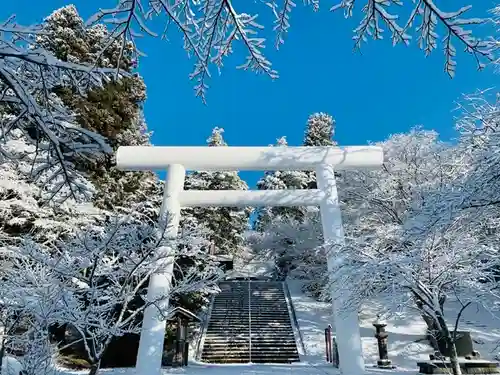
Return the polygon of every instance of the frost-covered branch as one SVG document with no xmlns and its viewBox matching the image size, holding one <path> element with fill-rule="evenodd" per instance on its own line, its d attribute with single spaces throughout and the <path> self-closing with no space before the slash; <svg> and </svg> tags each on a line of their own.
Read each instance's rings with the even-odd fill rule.
<svg viewBox="0 0 500 375">
<path fill-rule="evenodd" d="M 112 151 L 102 136 L 84 129 L 76 124 L 74 116 L 54 93 L 58 88 L 71 86 L 77 88 L 77 94 L 82 95 L 88 88 L 100 86 L 115 70 L 111 68 L 96 68 L 91 66 L 62 61 L 37 44 L 37 38 L 45 33 L 43 27 L 33 27 L 27 28 L 17 25 L 12 18 L 0 26 L 0 112 L 2 116 L 2 128 L 0 132 L 0 139 L 8 141 L 13 129 L 21 130 L 25 139 L 36 147 L 35 156 L 40 162 L 36 164 L 31 177 L 36 180 L 45 175 L 47 180 L 40 183 L 53 186 L 52 195 L 69 196 L 78 200 L 82 186 L 78 184 L 79 174 L 75 168 L 74 161 L 78 159 L 99 160 L 103 153 Z M 61 190 L 65 185 L 68 191 L 61 195 Z M 4 156 L 9 155 L 1 145 Z"/>
<path fill-rule="evenodd" d="M 465 50 L 475 58 L 478 68 L 483 68 L 485 64 L 495 60 L 494 52 L 498 49 L 498 43 L 488 38 L 482 39 L 473 35 L 470 28 L 487 23 L 491 18 L 462 18 L 473 6 L 465 6 L 455 11 L 444 11 L 432 0 L 420 0 L 411 2 L 407 0 L 367 0 L 362 9 L 364 16 L 359 25 L 354 31 L 355 46 L 359 50 L 362 42 L 366 42 L 369 37 L 378 40 L 383 39 L 383 33 L 382 22 L 389 28 L 393 44 L 403 43 L 408 45 L 412 38 L 411 33 L 412 29 L 418 34 L 417 41 L 420 49 L 424 50 L 427 55 L 438 47 L 440 26 L 444 27 L 444 36 L 441 40 L 445 56 L 445 71 L 452 77 L 456 74 L 456 49 L 453 43 L 455 39 Z M 343 0 L 331 8 L 332 12 L 343 8 L 346 19 L 352 17 L 354 13 L 354 7 L 360 0 Z M 398 9 L 403 9 L 408 4 L 412 8 L 406 22 L 402 21 Z M 421 23 L 416 25 L 417 20 Z"/>
<path fill-rule="evenodd" d="M 136 29 L 150 36 L 159 35 L 149 28 L 146 21 L 154 17 L 164 16 L 167 27 L 172 23 L 181 33 L 184 39 L 184 49 L 195 58 L 195 66 L 190 78 L 196 81 L 195 89 L 196 95 L 205 100 L 207 86 L 206 81 L 210 76 L 209 65 L 213 63 L 220 68 L 223 62 L 223 58 L 232 52 L 232 43 L 238 40 L 242 42 L 249 54 L 244 64 L 240 68 L 253 70 L 257 72 L 266 74 L 272 78 L 277 78 L 277 73 L 271 68 L 271 64 L 262 53 L 264 46 L 264 38 L 254 37 L 262 27 L 256 21 L 257 16 L 238 12 L 230 0 L 213 0 L 198 2 L 184 0 L 172 2 L 167 0 L 152 0 L 145 4 L 139 0 L 119 0 L 115 8 L 99 10 L 89 21 L 89 26 L 98 22 L 104 22 L 111 25 L 111 34 L 113 39 L 121 38 L 123 45 L 130 42 L 136 47 L 136 38 L 142 35 Z"/>
<path fill-rule="evenodd" d="M 19 359 L 21 369 L 28 375 L 42 374 L 44 375 L 53 373 L 55 369 L 53 365 L 55 349 L 49 339 L 49 329 L 51 325 L 63 323 L 67 318 L 66 307 L 74 308 L 77 302 L 64 286 L 57 274 L 47 267 L 20 255 L 15 247 L 2 247 L 1 255 L 2 263 L 0 274 L 2 282 L 0 288 L 0 316 L 4 331 L 2 341 L 6 345 L 2 347 L 1 358 L 6 359 L 5 355 L 14 353 L 23 356 Z"/>
<path fill-rule="evenodd" d="M 22 246 L 11 256 L 37 264 L 58 276 L 63 285 L 63 290 L 72 298 L 59 300 L 64 305 L 61 309 L 65 324 L 69 324 L 79 335 L 83 343 L 93 370 L 97 371 L 103 355 L 114 337 L 132 333 L 139 333 L 144 309 L 151 305 L 160 306 L 164 300 L 170 299 L 175 295 L 193 292 L 211 293 L 217 289 L 216 283 L 219 276 L 219 269 L 215 261 L 201 249 L 207 245 L 201 237 L 198 229 L 185 228 L 180 241 L 164 237 L 165 227 L 154 223 L 146 217 L 137 213 L 130 216 L 108 218 L 106 225 L 95 225 L 82 228 L 73 239 L 51 246 L 42 246 L 26 239 Z M 151 301 L 146 298 L 146 289 L 150 276 L 154 273 L 164 269 L 169 262 L 174 262 L 174 274 L 171 291 Z M 166 319 L 170 311 L 159 311 Z M 190 260 L 186 267 L 185 259 Z"/>
<path fill-rule="evenodd" d="M 247 13 L 242 9 L 237 9 L 231 0 L 206 0 L 198 2 L 190 0 L 171 1 L 167 0 L 151 0 L 147 2 L 139 0 L 119 0 L 116 7 L 108 9 L 101 9 L 89 20 L 89 24 L 102 21 L 110 24 L 112 40 L 121 39 L 124 46 L 129 42 L 136 46 L 137 37 L 144 35 L 155 36 L 162 34 L 163 38 L 170 25 L 174 25 L 183 37 L 185 50 L 195 58 L 195 66 L 190 78 L 196 81 L 195 94 L 205 100 L 210 64 L 220 68 L 225 57 L 232 53 L 234 41 L 240 41 L 248 53 L 246 61 L 240 68 L 254 70 L 274 78 L 278 77 L 277 71 L 273 70 L 269 61 L 263 54 L 264 38 L 255 36 L 263 32 L 264 26 L 256 22 L 257 12 Z M 452 43 L 454 39 L 464 46 L 465 50 L 476 58 L 479 67 L 483 67 L 486 62 L 494 60 L 495 44 L 493 40 L 475 38 L 467 27 L 473 27 L 487 22 L 490 18 L 461 18 L 470 9 L 470 5 L 451 12 L 444 12 L 433 0 L 419 0 L 413 4 L 406 0 L 368 0 L 363 9 L 365 16 L 355 30 L 356 48 L 371 35 L 374 39 L 382 39 L 383 31 L 382 22 L 388 27 L 394 44 L 401 43 L 409 44 L 412 38 L 410 34 L 414 31 L 419 34 L 418 45 L 428 54 L 438 46 L 438 25 L 444 26 L 446 31 L 442 40 L 446 58 L 445 69 L 452 77 L 455 73 L 455 60 L 456 50 Z M 274 16 L 275 47 L 279 48 L 290 28 L 290 19 L 292 11 L 296 6 L 295 1 L 283 0 L 281 1 L 257 2 L 256 7 L 262 6 L 271 10 Z M 356 0 L 343 0 L 330 10 L 344 9 L 347 18 L 353 16 Z M 166 25 L 163 34 L 153 31 L 148 21 L 162 16 Z M 399 14 L 407 4 L 411 11 L 406 22 L 401 24 Z M 319 10 L 320 4 L 319 0 L 304 0 L 303 3 L 315 11 Z M 419 26 L 414 26 L 418 18 L 422 22 Z"/>
</svg>

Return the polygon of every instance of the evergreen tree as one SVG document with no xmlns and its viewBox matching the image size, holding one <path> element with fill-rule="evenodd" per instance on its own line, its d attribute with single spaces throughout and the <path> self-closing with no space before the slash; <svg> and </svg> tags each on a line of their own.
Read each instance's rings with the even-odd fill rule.
<svg viewBox="0 0 500 375">
<path fill-rule="evenodd" d="M 42 243 L 54 243 L 63 239 L 77 228 L 94 221 L 94 217 L 100 214 L 99 210 L 94 209 L 93 205 L 85 202 L 89 199 L 88 193 L 95 190 L 90 181 L 83 176 L 79 176 L 79 180 L 75 182 L 74 186 L 86 186 L 81 191 L 85 194 L 75 195 L 79 200 L 69 199 L 59 200 L 60 196 L 67 197 L 67 193 L 63 190 L 69 186 L 60 180 L 50 180 L 45 174 L 32 173 L 39 170 L 40 164 L 44 163 L 48 153 L 42 147 L 46 145 L 42 142 L 38 151 L 32 143 L 27 143 L 25 138 L 19 130 L 15 129 L 4 137 L 3 153 L 0 154 L 0 232 L 2 239 L 0 246 L 17 246 L 24 236 L 29 236 L 35 241 Z M 42 199 L 47 192 L 58 192 L 58 196 L 48 201 Z M 11 116 L 7 115 L 0 115 L 0 126 L 9 121 Z M 45 188 L 33 182 L 34 177 L 49 185 Z M 32 180 L 26 177 L 31 174 Z"/>
<path fill-rule="evenodd" d="M 304 146 L 332 146 L 336 145 L 336 142 L 332 140 L 334 134 L 335 122 L 332 116 L 325 113 L 319 112 L 321 113 L 315 113 L 309 116 L 303 142 Z"/>
<path fill-rule="evenodd" d="M 250 213 L 250 208 L 230 207 L 211 207 L 207 208 L 193 207 L 194 208 L 184 209 L 182 214 L 183 222 L 193 220 L 206 229 L 210 240 L 217 250 L 219 252 L 223 254 L 233 254 L 238 252 L 242 245 L 244 240 L 243 235 L 248 226 L 248 221 Z M 213 172 L 209 171 L 195 171 L 187 175 L 185 182 L 185 190 L 247 190 L 248 186 L 240 177 L 236 171 L 217 171 Z M 227 145 L 222 136 L 224 129 L 215 127 L 207 141 L 209 147 L 225 147 Z"/>
<path fill-rule="evenodd" d="M 100 134 L 105 137 L 115 152 L 119 146 L 138 145 L 149 145 L 151 133 L 147 131 L 147 127 L 142 114 L 142 104 L 146 97 L 144 81 L 137 73 L 126 76 L 118 76 L 99 87 L 93 88 L 83 93 L 79 92 L 79 87 L 69 85 L 57 88 L 56 93 L 63 103 L 75 113 L 77 122 L 84 129 Z M 37 36 L 37 43 L 63 61 L 75 63 L 87 63 L 106 68 L 119 65 L 123 72 L 132 73 L 135 66 L 131 44 L 123 45 L 118 41 L 109 44 L 109 33 L 104 25 L 98 24 L 88 28 L 74 6 L 70 5 L 55 11 L 44 20 L 44 34 Z M 96 187 L 92 202 L 98 207 L 112 211 L 125 211 L 136 203 L 151 202 L 151 215 L 155 215 L 159 207 L 161 194 L 161 185 L 153 172 L 122 172 L 113 167 L 113 160 L 110 158 L 104 162 L 90 162 L 86 159 L 75 160 L 78 170 L 85 172 Z"/>
<path fill-rule="evenodd" d="M 44 166 L 50 158 L 50 140 L 28 130 L 28 135 L 32 137 L 32 142 L 27 142 L 23 133 L 17 130 L 0 134 L 6 141 L 3 148 L 1 173 L 5 175 L 3 214 L 3 218 L 18 217 L 16 221 L 2 222 L 2 228 L 18 235 L 39 232 L 32 226 L 45 222 L 41 219 L 50 217 L 51 227 L 56 228 L 72 221 L 68 215 L 74 216 L 75 205 L 79 202 L 87 202 L 87 207 L 92 207 L 92 214 L 96 219 L 100 208 L 110 213 L 126 212 L 137 203 L 141 203 L 152 217 L 157 215 L 161 194 L 161 185 L 154 173 L 121 172 L 112 166 L 112 160 L 97 162 L 77 157 L 70 161 L 77 166 L 76 174 L 70 175 L 73 181 L 71 185 L 66 184 L 62 177 L 54 179 L 53 171 L 58 165 Z M 105 135 L 115 149 L 121 145 L 148 145 L 150 137 L 142 115 L 142 102 L 145 98 L 145 85 L 138 75 L 109 81 L 101 88 L 94 88 L 82 93 L 76 86 L 68 84 L 49 94 L 53 103 L 70 109 L 75 115 L 77 122 L 82 128 Z M 102 54 L 103 44 L 108 38 L 106 28 L 99 24 L 87 29 L 74 6 L 67 6 L 55 11 L 45 19 L 43 27 L 46 33 L 37 36 L 37 43 L 54 54 L 63 61 L 93 63 L 103 66 L 113 66 L 122 46 L 117 42 Z M 1 129 L 7 129 L 16 116 L 10 112 L 8 107 L 1 107 L 0 112 Z M 131 71 L 133 65 L 129 57 L 132 53 L 126 48 L 121 64 L 124 70 Z M 50 235 L 50 231 L 41 230 L 39 234 Z M 36 187 L 28 188 L 32 182 L 37 182 Z M 53 223 L 56 219 L 61 221 L 60 226 Z M 71 196 L 63 206 L 58 205 Z M 67 191 L 72 186 L 72 195 Z"/>
<path fill-rule="evenodd" d="M 307 175 L 305 172 L 297 171 L 266 171 L 261 179 L 257 183 L 258 190 L 275 190 L 296 189 L 300 189 L 307 184 Z M 299 220 L 299 221 L 303 218 L 304 210 L 302 207 L 263 207 L 256 210 L 256 218 L 254 228 L 259 231 L 264 231 L 274 217 L 280 216 L 284 219 Z M 285 136 L 277 139 L 276 147 L 287 147 L 288 144 Z"/>
<path fill-rule="evenodd" d="M 319 112 L 321 113 L 315 113 L 309 116 L 305 133 L 303 145 L 306 146 L 334 146 L 337 144 L 333 139 L 335 124 L 333 117 L 325 113 Z M 302 187 L 308 189 L 317 189 L 316 176 L 314 171 L 307 171 L 307 183 Z"/>
</svg>

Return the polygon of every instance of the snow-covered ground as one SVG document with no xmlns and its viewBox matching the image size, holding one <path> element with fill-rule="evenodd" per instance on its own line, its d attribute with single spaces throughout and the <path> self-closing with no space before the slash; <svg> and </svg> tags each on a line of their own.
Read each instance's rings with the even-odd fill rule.
<svg viewBox="0 0 500 375">
<path fill-rule="evenodd" d="M 325 353 L 324 330 L 331 323 L 332 309 L 330 303 L 319 302 L 301 292 L 301 282 L 296 280 L 287 280 L 300 329 L 304 342 L 306 352 L 303 361 L 315 364 L 325 362 Z M 389 321 L 386 329 L 389 333 L 389 348 L 390 358 L 399 370 L 415 372 L 417 360 L 428 360 L 428 354 L 432 352 L 431 348 L 424 342 L 419 343 L 418 340 L 423 338 L 425 331 L 425 326 L 421 318 L 411 316 L 405 321 Z M 378 358 L 377 342 L 374 336 L 375 330 L 372 324 L 376 318 L 376 307 L 371 310 L 365 307 L 360 315 L 360 321 L 363 350 L 367 366 L 370 367 L 375 364 Z"/>
<path fill-rule="evenodd" d="M 301 292 L 301 282 L 297 280 L 287 280 L 297 319 L 304 343 L 306 354 L 301 360 L 314 365 L 325 363 L 325 355 L 324 330 L 331 322 L 331 307 L 329 303 L 319 302 Z M 388 319 L 386 330 L 389 334 L 389 357 L 397 368 L 396 372 L 417 372 L 416 361 L 428 360 L 433 350 L 424 339 L 426 327 L 421 317 L 416 313 L 406 313 L 403 318 L 396 318 Z M 493 360 L 500 349 L 496 347 L 500 344 L 500 320 L 493 318 L 491 314 L 482 308 L 471 306 L 463 312 L 458 329 L 470 331 L 474 342 L 474 348 L 480 352 L 482 358 Z M 360 322 L 362 342 L 365 362 L 368 369 L 372 368 L 376 363 L 378 356 L 377 342 L 374 336 L 375 330 L 372 324 L 376 319 L 377 313 L 380 309 L 376 301 L 365 305 L 360 313 Z M 459 307 L 457 303 L 450 302 L 446 304 L 445 313 L 450 322 L 454 323 Z"/>
</svg>

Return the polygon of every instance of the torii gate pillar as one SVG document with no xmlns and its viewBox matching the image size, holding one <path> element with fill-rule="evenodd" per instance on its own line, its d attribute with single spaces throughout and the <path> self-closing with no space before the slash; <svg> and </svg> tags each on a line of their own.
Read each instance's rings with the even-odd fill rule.
<svg viewBox="0 0 500 375">
<path fill-rule="evenodd" d="M 364 362 L 362 350 L 362 346 L 359 329 L 358 311 L 342 311 L 340 307 L 345 299 L 350 297 L 340 293 L 333 287 L 330 292 L 332 301 L 333 319 L 334 326 L 337 339 L 337 344 L 339 359 L 339 366 L 343 374 L 360 374 L 364 369 Z M 339 203 L 334 170 L 333 166 L 329 165 L 320 165 L 317 169 L 316 175 L 318 188 L 326 193 L 324 199 L 320 205 L 320 210 L 323 233 L 325 244 L 336 245 L 342 245 L 344 242 L 344 234 L 340 207 Z M 335 263 L 343 262 L 336 256 L 334 251 L 327 252 L 327 265 L 330 276 L 333 271 Z M 343 365 L 342 362 L 348 362 Z"/>
<path fill-rule="evenodd" d="M 163 219 L 168 212 L 170 219 L 167 235 L 173 237 L 177 235 L 181 207 L 203 206 L 207 207 L 222 206 L 230 207 L 243 206 L 320 206 L 323 232 L 326 245 L 343 243 L 344 237 L 334 171 L 339 170 L 365 168 L 379 168 L 383 162 L 383 148 L 372 146 L 332 147 L 168 147 L 128 146 L 119 148 L 116 155 L 117 167 L 122 170 L 168 170 L 167 179 L 160 216 Z M 186 170 L 216 171 L 251 170 L 294 170 L 317 171 L 318 190 L 237 191 L 182 191 Z M 341 372 L 345 375 L 361 375 L 365 372 L 357 311 L 341 311 L 342 302 L 349 299 L 348 291 L 337 292 L 333 287 L 332 291 L 333 311 L 333 322 L 336 330 Z M 136 368 L 137 375 L 160 375 L 163 344 L 165 332 L 165 321 L 157 308 L 165 311 L 168 307 L 168 299 L 159 306 L 150 305 L 145 310 Z M 151 277 L 148 292 L 148 299 L 154 299 L 169 293 L 172 274 L 173 258 L 161 265 L 162 270 Z M 333 269 L 334 262 L 343 262 L 330 251 L 327 258 L 329 272 Z M 159 249 L 166 252 L 170 249 Z"/>
</svg>

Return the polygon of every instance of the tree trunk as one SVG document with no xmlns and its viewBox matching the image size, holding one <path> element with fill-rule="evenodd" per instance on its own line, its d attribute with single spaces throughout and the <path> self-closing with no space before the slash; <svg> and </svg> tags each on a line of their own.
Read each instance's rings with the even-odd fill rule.
<svg viewBox="0 0 500 375">
<path fill-rule="evenodd" d="M 100 367 L 100 361 L 96 362 L 98 363 L 92 363 L 90 367 L 90 370 L 88 375 L 97 375 L 99 371 Z"/>
<path fill-rule="evenodd" d="M 448 346 L 450 350 L 450 361 L 453 375 L 462 375 L 461 369 L 459 364 L 458 357 L 456 349 L 455 341 L 450 332 L 447 326 L 443 316 L 441 313 L 437 313 L 437 317 L 441 328 L 441 332 L 443 339 L 445 339 Z"/>
<path fill-rule="evenodd" d="M 439 325 L 431 315 L 426 314 L 423 308 L 423 303 L 417 298 L 415 298 L 415 302 L 417 306 L 421 313 L 422 318 L 427 326 L 427 339 L 429 343 L 434 349 L 434 350 L 439 351 L 439 347 L 438 342 L 440 338 L 441 332 Z"/>
<path fill-rule="evenodd" d="M 4 338 L 3 338 L 1 343 L 0 344 L 1 345 L 0 350 L 0 374 L 2 373 L 3 363 L 3 361 L 5 353 L 5 343 L 6 339 Z"/>
</svg>

